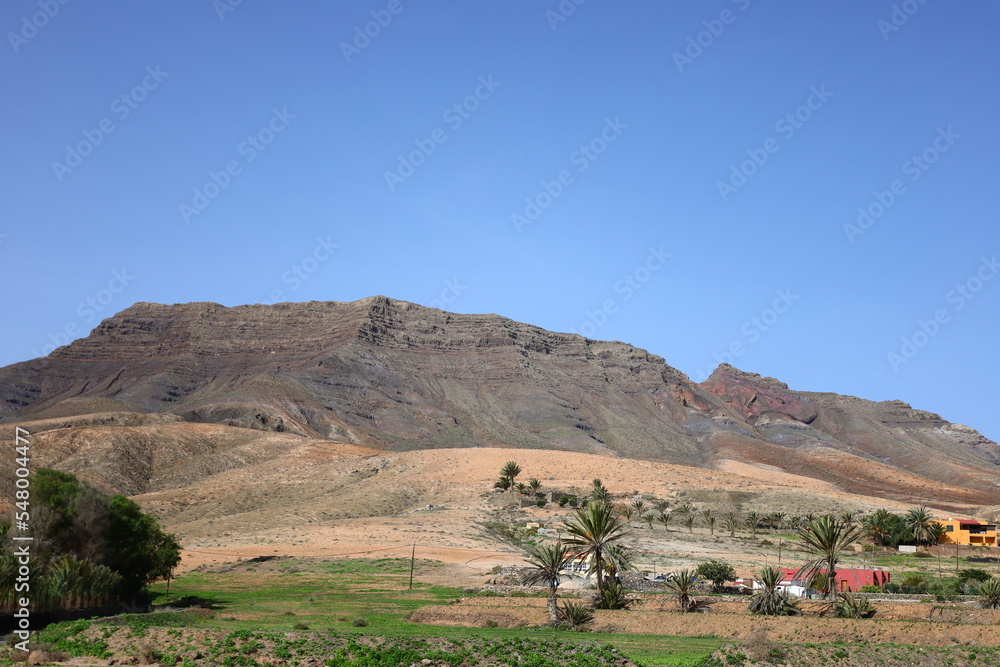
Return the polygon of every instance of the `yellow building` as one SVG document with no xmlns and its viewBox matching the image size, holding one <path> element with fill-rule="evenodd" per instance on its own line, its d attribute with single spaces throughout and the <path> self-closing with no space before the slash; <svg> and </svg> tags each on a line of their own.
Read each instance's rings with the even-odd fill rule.
<svg viewBox="0 0 1000 667">
<path fill-rule="evenodd" d="M 956 520 L 950 519 L 946 521 L 940 520 L 934 522 L 944 526 L 946 532 L 942 536 L 939 542 L 953 544 L 983 546 L 998 546 L 998 540 L 997 524 L 971 520 Z"/>
</svg>

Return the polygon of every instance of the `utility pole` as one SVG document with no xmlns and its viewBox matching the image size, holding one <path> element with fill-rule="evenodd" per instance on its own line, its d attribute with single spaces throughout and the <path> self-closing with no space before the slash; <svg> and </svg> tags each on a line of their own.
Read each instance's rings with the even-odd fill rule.
<svg viewBox="0 0 1000 667">
<path fill-rule="evenodd" d="M 409 590 L 413 590 L 413 578 L 415 559 L 415 542 L 412 546 L 411 554 L 411 558 L 409 578 Z"/>
</svg>

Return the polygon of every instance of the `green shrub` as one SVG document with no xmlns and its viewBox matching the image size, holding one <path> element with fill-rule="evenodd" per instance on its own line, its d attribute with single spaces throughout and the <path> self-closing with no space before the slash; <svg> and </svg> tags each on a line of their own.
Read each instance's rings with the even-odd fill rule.
<svg viewBox="0 0 1000 667">
<path fill-rule="evenodd" d="M 934 556 L 930 552 L 926 551 L 919 551 L 913 554 L 913 558 L 920 558 L 922 559 L 927 558 L 931 558 Z"/>
</svg>

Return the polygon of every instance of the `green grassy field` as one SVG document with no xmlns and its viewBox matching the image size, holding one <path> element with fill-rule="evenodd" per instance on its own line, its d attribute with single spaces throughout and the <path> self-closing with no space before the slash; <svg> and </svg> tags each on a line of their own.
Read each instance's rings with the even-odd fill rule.
<svg viewBox="0 0 1000 667">
<path fill-rule="evenodd" d="M 341 560 L 286 559 L 239 566 L 229 571 L 188 573 L 171 581 L 169 597 L 163 584 L 152 587 L 157 605 L 203 606 L 212 609 L 215 615 L 200 622 L 200 627 L 234 630 L 272 631 L 302 629 L 306 626 L 311 630 L 334 630 L 338 632 L 411 638 L 438 637 L 456 639 L 479 637 L 506 639 L 531 637 L 543 640 L 611 643 L 642 665 L 693 665 L 718 648 L 722 642 L 717 639 L 610 633 L 580 633 L 543 629 L 512 629 L 433 626 L 411 623 L 404 618 L 413 610 L 429 604 L 446 604 L 464 595 L 461 589 L 424 583 L 422 576 L 434 573 L 440 566 L 434 562 L 417 561 L 413 589 L 409 589 L 409 559 Z"/>
</svg>

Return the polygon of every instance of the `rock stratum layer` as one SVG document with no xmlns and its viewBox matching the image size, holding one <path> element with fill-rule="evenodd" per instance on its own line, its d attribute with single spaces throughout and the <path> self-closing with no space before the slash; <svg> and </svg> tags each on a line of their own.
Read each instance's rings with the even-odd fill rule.
<svg viewBox="0 0 1000 667">
<path fill-rule="evenodd" d="M 790 390 L 784 383 L 723 365 L 699 385 L 659 357 L 625 343 L 589 340 L 577 335 L 557 333 L 495 315 L 460 315 L 381 297 L 347 303 L 319 302 L 227 307 L 212 303 L 168 305 L 139 303 L 106 320 L 88 336 L 41 358 L 0 368 L 0 417 L 5 423 L 28 422 L 43 444 L 45 461 L 133 495 L 172 488 L 245 465 L 253 465 L 316 440 L 373 452 L 476 447 L 535 448 L 659 461 L 712 469 L 733 460 L 823 480 L 848 492 L 949 508 L 1000 505 L 1000 447 L 974 430 L 897 401 L 874 402 L 848 396 Z"/>
</svg>

